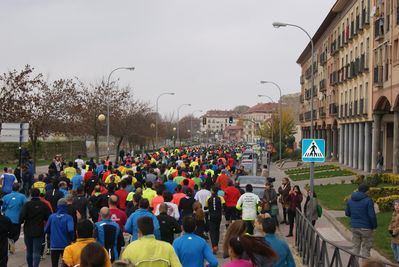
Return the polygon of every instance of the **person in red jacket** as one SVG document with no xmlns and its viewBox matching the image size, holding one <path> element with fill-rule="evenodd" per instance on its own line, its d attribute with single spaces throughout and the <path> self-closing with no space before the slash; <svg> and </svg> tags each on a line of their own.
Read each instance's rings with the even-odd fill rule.
<svg viewBox="0 0 399 267">
<path fill-rule="evenodd" d="M 239 190 L 235 187 L 233 182 L 230 178 L 228 181 L 228 186 L 223 190 L 225 194 L 224 196 L 226 207 L 225 215 L 226 221 L 226 229 L 232 222 L 233 221 L 239 219 L 238 214 L 238 212 L 236 208 L 237 202 L 241 195 Z"/>
<path fill-rule="evenodd" d="M 292 237 L 293 235 L 293 230 L 296 213 L 296 211 L 297 207 L 300 211 L 301 209 L 301 205 L 303 198 L 303 196 L 300 189 L 298 185 L 295 185 L 289 193 L 289 199 L 288 197 L 289 204 L 287 212 L 288 212 L 289 229 L 289 233 L 286 237 Z"/>
<path fill-rule="evenodd" d="M 224 170 L 222 170 L 222 172 L 217 179 L 216 182 L 217 183 L 219 184 L 221 189 L 223 190 L 228 186 L 228 182 L 230 179 L 230 178 L 227 174 L 226 176 L 226 171 Z"/>
<path fill-rule="evenodd" d="M 115 194 L 118 198 L 118 205 L 119 209 L 123 210 L 123 212 L 126 208 L 126 201 L 128 194 L 128 193 L 126 190 L 127 184 L 126 180 L 122 180 L 119 184 L 119 189 L 115 191 Z"/>
</svg>

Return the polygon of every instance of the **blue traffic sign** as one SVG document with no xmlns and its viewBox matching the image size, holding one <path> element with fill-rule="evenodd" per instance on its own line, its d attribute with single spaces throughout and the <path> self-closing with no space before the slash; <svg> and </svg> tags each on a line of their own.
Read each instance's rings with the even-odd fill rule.
<svg viewBox="0 0 399 267">
<path fill-rule="evenodd" d="M 302 161 L 305 162 L 325 162 L 325 140 L 323 139 L 303 139 L 302 142 Z"/>
</svg>

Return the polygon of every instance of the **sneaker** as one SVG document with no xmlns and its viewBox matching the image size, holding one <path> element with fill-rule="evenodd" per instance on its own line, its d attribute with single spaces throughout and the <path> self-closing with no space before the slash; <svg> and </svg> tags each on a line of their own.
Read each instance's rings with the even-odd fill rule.
<svg viewBox="0 0 399 267">
<path fill-rule="evenodd" d="M 50 249 L 47 248 L 46 253 L 46 255 L 50 255 Z"/>
<path fill-rule="evenodd" d="M 15 242 L 11 239 L 9 239 L 8 243 L 9 241 L 9 250 L 10 254 L 14 254 L 15 252 Z"/>
</svg>

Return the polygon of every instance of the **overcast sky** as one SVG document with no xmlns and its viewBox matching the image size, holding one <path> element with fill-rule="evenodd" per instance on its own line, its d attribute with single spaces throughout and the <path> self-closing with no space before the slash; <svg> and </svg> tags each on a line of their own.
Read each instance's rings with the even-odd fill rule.
<svg viewBox="0 0 399 267">
<path fill-rule="evenodd" d="M 265 93 L 277 101 L 279 92 L 271 86 L 259 85 L 259 80 L 274 80 L 280 84 L 285 94 L 300 91 L 299 77 L 300 69 L 295 62 L 308 42 L 307 36 L 295 28 L 273 29 L 272 21 L 283 21 L 301 25 L 313 35 L 336 0 L 140 0 L 89 0 L 0 0 L 0 21 L 2 37 L 0 44 L 0 73 L 29 64 L 53 80 L 62 77 L 78 77 L 87 82 L 96 82 L 107 76 L 112 69 L 119 66 L 134 66 L 137 70 L 115 72 L 113 78 L 119 80 L 121 86 L 130 84 L 136 97 L 155 104 L 156 96 L 165 91 L 175 92 L 176 96 L 165 96 L 161 98 L 159 107 L 162 114 L 172 113 L 180 104 L 191 103 L 192 107 L 181 108 L 181 115 L 200 109 L 230 109 L 238 105 L 253 105 L 265 99 L 259 99 L 256 94 Z"/>
</svg>

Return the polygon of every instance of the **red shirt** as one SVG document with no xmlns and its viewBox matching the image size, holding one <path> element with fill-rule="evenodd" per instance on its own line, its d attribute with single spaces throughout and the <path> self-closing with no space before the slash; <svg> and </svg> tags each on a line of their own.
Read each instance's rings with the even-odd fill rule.
<svg viewBox="0 0 399 267">
<path fill-rule="evenodd" d="M 111 171 L 108 171 L 104 172 L 102 177 L 102 181 L 105 182 L 106 178 L 111 174 Z"/>
<path fill-rule="evenodd" d="M 222 173 L 218 178 L 217 177 L 216 183 L 219 183 L 222 190 L 223 190 L 228 186 L 228 182 L 230 178 L 225 174 Z"/>
<path fill-rule="evenodd" d="M 187 196 L 183 193 L 175 193 L 173 196 L 172 203 L 177 204 L 175 205 L 179 206 L 180 200 L 185 197 Z"/>
<path fill-rule="evenodd" d="M 126 199 L 128 195 L 128 193 L 127 191 L 123 189 L 118 189 L 120 190 L 115 191 L 115 195 L 118 196 L 118 206 L 121 210 L 125 210 L 126 208 Z"/>
<path fill-rule="evenodd" d="M 190 188 L 193 190 L 194 190 L 195 182 L 191 179 L 187 179 L 189 178 L 185 179 L 186 180 L 188 180 L 189 181 L 188 186 Z M 181 181 L 180 185 L 184 186 L 183 179 L 183 181 Z"/>
<path fill-rule="evenodd" d="M 237 203 L 237 202 L 241 195 L 239 190 L 233 186 L 228 186 L 223 190 L 225 193 L 224 197 L 225 201 L 227 207 L 235 207 Z"/>
<path fill-rule="evenodd" d="M 153 209 L 153 212 L 154 214 L 158 205 L 164 202 L 164 199 L 162 195 L 159 195 L 153 198 L 151 204 L 150 202 L 150 207 L 154 208 Z"/>
<path fill-rule="evenodd" d="M 119 209 L 115 208 L 109 208 L 110 214 L 111 215 L 110 219 L 114 222 L 118 224 L 122 232 L 123 231 L 124 233 L 124 225 L 126 224 L 127 218 L 126 213 Z M 98 221 L 101 221 L 101 217 L 99 215 Z"/>
<path fill-rule="evenodd" d="M 92 177 L 93 176 L 93 172 L 91 171 L 87 171 L 84 176 L 84 180 L 85 182 L 89 181 Z"/>
</svg>

